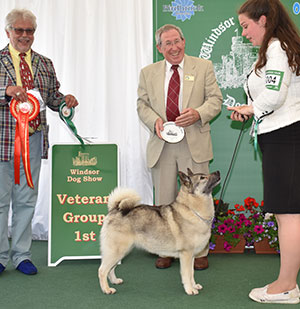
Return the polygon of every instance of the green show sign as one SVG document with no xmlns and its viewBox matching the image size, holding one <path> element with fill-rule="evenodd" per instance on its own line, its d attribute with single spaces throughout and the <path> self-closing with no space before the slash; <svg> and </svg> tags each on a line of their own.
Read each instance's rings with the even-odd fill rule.
<svg viewBox="0 0 300 309">
<path fill-rule="evenodd" d="M 61 261 L 69 259 L 87 259 L 100 258 L 99 239 L 99 233 L 107 211 L 108 196 L 113 189 L 118 186 L 118 147 L 114 144 L 94 144 L 92 145 L 55 145 L 52 149 L 52 187 L 50 221 L 49 225 L 48 258 L 48 266 L 57 266 Z"/>
</svg>

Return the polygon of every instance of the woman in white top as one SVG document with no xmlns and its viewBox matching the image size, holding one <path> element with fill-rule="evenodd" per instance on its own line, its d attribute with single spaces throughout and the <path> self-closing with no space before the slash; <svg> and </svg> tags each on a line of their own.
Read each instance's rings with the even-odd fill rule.
<svg viewBox="0 0 300 309">
<path fill-rule="evenodd" d="M 261 288 L 253 289 L 248 296 L 257 302 L 268 303 L 299 303 L 300 294 L 297 279 L 300 267 L 300 38 L 296 27 L 291 20 L 287 12 L 279 0 L 247 0 L 238 11 L 240 24 L 243 29 L 243 35 L 255 46 L 260 46 L 258 59 L 248 77 L 245 88 L 248 98 L 248 105 L 227 108 L 232 111 L 231 120 L 243 121 L 253 117 L 255 139 L 257 135 L 259 145 L 262 152 L 262 160 L 264 184 L 264 207 L 267 212 L 275 213 L 279 228 L 280 257 L 281 263 L 279 275 L 276 281 Z"/>
</svg>

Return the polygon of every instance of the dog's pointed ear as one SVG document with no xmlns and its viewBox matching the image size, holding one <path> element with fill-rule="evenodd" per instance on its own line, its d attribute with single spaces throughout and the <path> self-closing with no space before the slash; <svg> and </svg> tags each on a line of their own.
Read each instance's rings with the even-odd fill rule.
<svg viewBox="0 0 300 309">
<path fill-rule="evenodd" d="M 191 184 L 191 180 L 189 176 L 184 173 L 180 171 L 179 172 L 180 182 L 186 186 L 189 187 Z"/>
<path fill-rule="evenodd" d="M 190 176 L 190 177 L 194 175 L 190 168 L 187 168 L 188 176 Z"/>
</svg>

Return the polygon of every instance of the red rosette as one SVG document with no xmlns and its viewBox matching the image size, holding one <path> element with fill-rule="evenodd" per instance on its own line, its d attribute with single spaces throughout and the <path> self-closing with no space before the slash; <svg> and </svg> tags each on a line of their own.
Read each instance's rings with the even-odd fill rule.
<svg viewBox="0 0 300 309">
<path fill-rule="evenodd" d="M 34 189 L 31 173 L 30 165 L 29 144 L 29 132 L 28 125 L 29 121 L 33 120 L 38 116 L 40 109 L 40 105 L 38 100 L 33 94 L 27 93 L 28 98 L 28 102 L 20 102 L 14 99 L 13 98 L 10 104 L 10 110 L 12 115 L 16 120 L 15 142 L 14 153 L 14 167 L 15 183 L 20 185 L 20 158 L 22 154 L 22 159 L 26 178 L 28 186 Z"/>
<path fill-rule="evenodd" d="M 17 99 L 12 99 L 10 105 L 10 110 L 13 117 L 17 119 L 18 115 L 19 111 L 20 113 L 20 108 L 23 113 L 26 113 L 26 110 L 29 114 L 28 121 L 30 121 L 34 119 L 38 116 L 40 109 L 40 105 L 38 100 L 35 96 L 30 93 L 27 93 L 28 99 L 28 101 L 26 102 L 22 102 L 15 100 Z M 24 108 L 22 108 L 22 105 L 24 105 Z M 29 104 L 29 110 L 27 107 Z"/>
</svg>

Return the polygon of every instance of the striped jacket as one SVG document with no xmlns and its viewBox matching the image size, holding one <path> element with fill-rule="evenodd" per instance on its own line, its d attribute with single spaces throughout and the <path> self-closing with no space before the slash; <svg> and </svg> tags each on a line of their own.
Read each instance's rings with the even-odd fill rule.
<svg viewBox="0 0 300 309">
<path fill-rule="evenodd" d="M 16 122 L 9 110 L 9 103 L 12 98 L 5 95 L 6 87 L 16 85 L 16 76 L 14 67 L 10 53 L 7 45 L 4 49 L 0 51 L 0 161 L 10 161 L 13 157 L 14 152 L 15 126 Z M 57 111 L 61 102 L 64 98 L 64 96 L 59 90 L 60 84 L 57 79 L 54 67 L 51 60 L 33 51 L 31 53 L 32 59 L 31 61 L 34 79 L 34 87 L 38 89 L 46 105 L 52 110 Z M 48 138 L 48 127 L 46 119 L 46 109 L 40 113 L 42 131 L 43 135 L 43 147 L 42 158 L 47 158 L 49 145 Z"/>
</svg>

